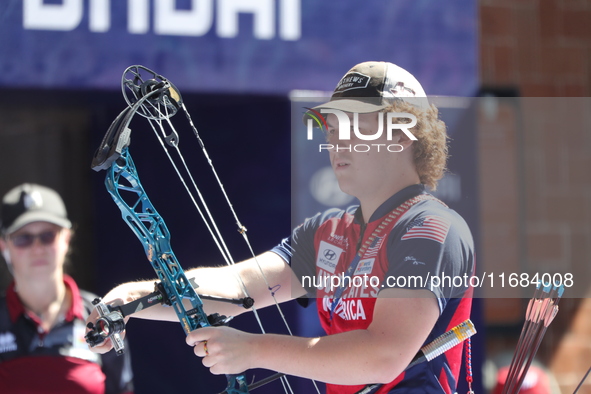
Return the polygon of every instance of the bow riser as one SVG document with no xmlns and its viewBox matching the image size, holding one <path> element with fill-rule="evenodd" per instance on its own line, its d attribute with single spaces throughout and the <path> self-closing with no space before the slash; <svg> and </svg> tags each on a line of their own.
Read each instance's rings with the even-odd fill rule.
<svg viewBox="0 0 591 394">
<path fill-rule="evenodd" d="M 162 283 L 169 299 L 172 303 L 186 333 L 201 327 L 210 326 L 207 317 L 202 308 L 203 304 L 185 274 L 172 250 L 170 243 L 170 234 L 165 223 L 152 204 L 141 184 L 135 166 L 126 147 L 122 152 L 120 157 L 107 173 L 105 185 L 119 208 L 123 219 L 136 235 L 142 244 L 147 257 Z M 182 302 L 185 298 L 190 300 L 193 310 L 197 310 L 195 317 L 189 316 Z M 122 178 L 127 181 L 128 185 L 122 183 Z M 125 197 L 121 193 L 125 191 Z"/>
<path fill-rule="evenodd" d="M 120 210 L 122 217 L 143 245 L 147 257 L 155 271 L 163 286 L 167 297 L 170 301 L 186 334 L 198 328 L 211 326 L 207 316 L 204 311 L 202 302 L 178 261 L 170 246 L 170 234 L 164 221 L 153 206 L 141 184 L 134 164 L 126 146 L 121 152 L 120 156 L 113 164 L 107 172 L 105 183 L 107 189 Z M 228 381 L 227 392 L 231 394 L 249 394 L 244 375 L 226 375 Z M 190 300 L 192 307 L 190 316 L 183 303 L 183 299 Z M 125 191 L 125 199 L 120 193 Z M 122 178 L 126 181 L 127 185 L 123 184 Z"/>
</svg>

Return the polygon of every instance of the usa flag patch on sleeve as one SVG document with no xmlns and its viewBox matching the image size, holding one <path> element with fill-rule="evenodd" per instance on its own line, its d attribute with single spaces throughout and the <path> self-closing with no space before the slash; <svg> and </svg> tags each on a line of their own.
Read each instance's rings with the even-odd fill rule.
<svg viewBox="0 0 591 394">
<path fill-rule="evenodd" d="M 416 219 L 410 222 L 406 229 L 406 234 L 402 236 L 401 240 L 416 239 L 418 238 L 434 240 L 442 244 L 444 243 L 450 228 L 451 223 L 447 220 L 438 216 L 427 216 L 423 218 Z"/>
</svg>

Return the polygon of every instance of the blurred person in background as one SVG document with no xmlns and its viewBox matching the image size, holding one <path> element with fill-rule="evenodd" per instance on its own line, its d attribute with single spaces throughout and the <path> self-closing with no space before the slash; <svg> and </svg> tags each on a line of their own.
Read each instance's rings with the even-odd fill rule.
<svg viewBox="0 0 591 394">
<path fill-rule="evenodd" d="M 92 301 L 96 296 L 80 289 L 72 278 L 63 272 L 72 237 L 72 225 L 67 216 L 65 205 L 57 192 L 41 185 L 25 183 L 12 189 L 3 197 L 0 214 L 0 249 L 13 278 L 5 293 L 0 296 L 0 393 L 28 393 L 127 394 L 133 392 L 132 372 L 129 354 L 118 357 L 113 353 L 101 356 L 89 350 L 84 338 L 86 329 L 85 320 L 93 308 Z"/>
</svg>

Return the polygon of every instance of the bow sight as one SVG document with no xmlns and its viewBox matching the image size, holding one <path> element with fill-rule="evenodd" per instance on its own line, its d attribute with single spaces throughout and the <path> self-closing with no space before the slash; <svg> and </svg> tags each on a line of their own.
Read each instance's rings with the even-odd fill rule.
<svg viewBox="0 0 591 394">
<path fill-rule="evenodd" d="M 96 346 L 104 342 L 105 339 L 110 338 L 114 349 L 118 355 L 124 354 L 124 344 L 119 334 L 125 329 L 125 324 L 123 315 L 109 306 L 101 302 L 100 297 L 92 301 L 100 316 L 94 324 L 90 322 L 87 326 L 90 330 L 85 337 L 87 343 L 92 347 Z"/>
</svg>

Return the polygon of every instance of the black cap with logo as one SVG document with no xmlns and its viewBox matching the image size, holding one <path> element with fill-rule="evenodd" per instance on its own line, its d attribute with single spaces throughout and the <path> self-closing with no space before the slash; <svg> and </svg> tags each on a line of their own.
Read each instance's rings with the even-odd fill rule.
<svg viewBox="0 0 591 394">
<path fill-rule="evenodd" d="M 15 187 L 11 190 L 3 197 L 0 215 L 0 232 L 5 235 L 10 234 L 30 223 L 40 221 L 52 223 L 65 228 L 71 228 L 71 223 L 68 218 L 64 202 L 56 191 L 47 187 L 35 184 L 27 183 Z"/>
</svg>

